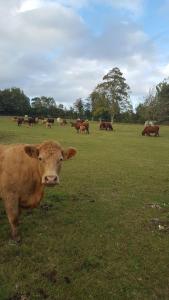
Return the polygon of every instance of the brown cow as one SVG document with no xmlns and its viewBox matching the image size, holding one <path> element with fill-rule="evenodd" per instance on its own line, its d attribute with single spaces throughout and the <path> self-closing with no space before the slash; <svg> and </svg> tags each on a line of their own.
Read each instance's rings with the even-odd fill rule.
<svg viewBox="0 0 169 300">
<path fill-rule="evenodd" d="M 18 233 L 18 220 L 21 209 L 32 208 L 37 207 L 43 197 L 44 189 L 47 186 L 51 187 L 59 184 L 59 174 L 61 169 L 62 161 L 71 158 L 76 154 L 76 150 L 73 148 L 68 148 L 67 150 L 63 150 L 59 144 L 53 141 L 47 141 L 38 145 L 28 145 L 24 144 L 12 145 L 0 145 L 0 197 L 3 199 L 6 211 L 11 228 L 12 233 L 12 237 L 16 242 L 20 241 L 20 237 Z"/>
<path fill-rule="evenodd" d="M 108 130 L 112 131 L 113 130 L 112 123 L 107 121 L 101 121 L 100 124 L 100 130 Z"/>
<path fill-rule="evenodd" d="M 154 136 L 159 136 L 159 126 L 157 125 L 153 125 L 155 126 L 146 126 L 142 132 L 142 133 L 143 136 L 148 135 L 146 136 L 151 136 L 151 134 L 154 134 Z"/>
<path fill-rule="evenodd" d="M 87 134 L 86 127 L 85 125 L 84 127 L 83 123 L 81 126 L 80 124 L 79 133 L 85 133 L 86 132 Z"/>
<path fill-rule="evenodd" d="M 71 127 L 75 127 L 75 128 L 77 132 L 78 133 L 79 133 L 80 127 L 81 126 L 85 127 L 85 130 L 84 130 L 88 135 L 89 133 L 89 122 L 87 121 L 82 120 L 78 120 L 74 123 L 75 122 L 69 122 L 71 123 Z"/>
<path fill-rule="evenodd" d="M 54 118 L 47 118 L 47 122 L 53 124 L 54 124 Z"/>
<path fill-rule="evenodd" d="M 23 124 L 24 120 L 24 118 L 23 117 L 19 117 L 18 116 L 17 121 L 18 126 L 21 126 Z"/>
</svg>

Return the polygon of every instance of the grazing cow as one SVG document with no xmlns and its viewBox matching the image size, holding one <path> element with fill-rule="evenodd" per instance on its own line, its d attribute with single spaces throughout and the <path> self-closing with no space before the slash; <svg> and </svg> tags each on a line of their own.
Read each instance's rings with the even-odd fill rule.
<svg viewBox="0 0 169 300">
<path fill-rule="evenodd" d="M 89 122 L 87 121 L 82 120 L 78 120 L 75 122 L 69 122 L 71 123 L 71 127 L 75 127 L 75 128 L 78 134 L 80 131 L 80 126 L 84 126 L 85 128 L 84 132 L 85 131 L 88 135 L 89 133 Z"/>
<path fill-rule="evenodd" d="M 142 136 L 148 135 L 146 136 L 151 136 L 151 134 L 154 134 L 154 136 L 159 136 L 159 126 L 157 125 L 153 125 L 155 126 L 146 126 L 142 132 Z"/>
<path fill-rule="evenodd" d="M 29 117 L 28 120 L 28 125 L 31 126 L 36 123 L 35 120 L 35 118 L 33 117 Z"/>
<path fill-rule="evenodd" d="M 75 122 L 70 122 L 72 128 L 73 126 L 76 130 L 78 134 L 79 132 L 79 131 L 81 123 L 77 121 Z"/>
<path fill-rule="evenodd" d="M 48 119 L 44 119 L 43 121 L 42 119 L 42 124 L 44 124 L 46 128 L 52 128 L 53 123 L 49 122 Z"/>
<path fill-rule="evenodd" d="M 37 121 L 35 117 L 29 117 L 24 119 L 24 124 L 28 124 L 31 128 L 32 125 L 37 123 Z"/>
<path fill-rule="evenodd" d="M 101 121 L 100 124 L 100 130 L 107 130 L 112 131 L 113 130 L 112 123 L 107 121 Z"/>
<path fill-rule="evenodd" d="M 19 215 L 22 209 L 33 208 L 38 206 L 43 197 L 44 189 L 47 186 L 51 187 L 59 184 L 59 175 L 63 161 L 71 158 L 76 154 L 76 150 L 71 147 L 64 151 L 61 146 L 57 142 L 51 141 L 47 141 L 37 145 L 17 144 L 19 145 L 0 145 L 0 196 L 3 200 L 6 211 L 11 228 L 12 238 L 19 243 L 20 239 L 18 231 L 18 227 Z"/>
<path fill-rule="evenodd" d="M 47 121 L 49 123 L 54 124 L 54 118 L 48 118 Z"/>
<path fill-rule="evenodd" d="M 22 117 L 16 117 L 16 116 L 12 118 L 12 121 L 16 122 L 18 125 L 19 126 L 24 122 L 24 118 Z"/>
<path fill-rule="evenodd" d="M 23 124 L 24 120 L 24 118 L 23 117 L 19 117 L 18 116 L 17 121 L 18 126 L 21 126 Z"/>
<path fill-rule="evenodd" d="M 86 132 L 87 134 L 86 130 L 86 126 L 82 125 L 80 125 L 79 132 L 81 133 L 85 133 Z"/>
<path fill-rule="evenodd" d="M 82 127 L 83 125 L 83 129 L 85 127 L 84 133 L 85 131 L 88 135 L 89 133 L 89 122 L 88 121 L 83 121 L 81 124 Z"/>
</svg>

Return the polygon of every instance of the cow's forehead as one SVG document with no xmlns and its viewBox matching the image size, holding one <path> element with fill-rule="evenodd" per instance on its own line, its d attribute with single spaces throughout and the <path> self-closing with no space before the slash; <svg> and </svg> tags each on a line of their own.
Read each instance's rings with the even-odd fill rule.
<svg viewBox="0 0 169 300">
<path fill-rule="evenodd" d="M 45 155 L 49 156 L 59 154 L 62 150 L 61 146 L 57 143 L 53 142 L 46 142 L 42 144 L 41 144 L 39 148 L 39 152 L 44 154 Z"/>
</svg>

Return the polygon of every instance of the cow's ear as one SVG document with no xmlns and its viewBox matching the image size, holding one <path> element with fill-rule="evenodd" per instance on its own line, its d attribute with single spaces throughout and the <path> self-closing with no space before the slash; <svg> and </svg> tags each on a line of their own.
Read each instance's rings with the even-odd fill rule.
<svg viewBox="0 0 169 300">
<path fill-rule="evenodd" d="M 34 146 L 28 145 L 24 147 L 24 151 L 25 151 L 27 155 L 33 158 L 38 158 L 39 154 L 39 150 Z"/>
<path fill-rule="evenodd" d="M 74 148 L 70 147 L 67 149 L 62 151 L 63 156 L 64 160 L 67 160 L 74 156 L 75 156 L 75 155 L 77 152 L 78 151 Z"/>
</svg>

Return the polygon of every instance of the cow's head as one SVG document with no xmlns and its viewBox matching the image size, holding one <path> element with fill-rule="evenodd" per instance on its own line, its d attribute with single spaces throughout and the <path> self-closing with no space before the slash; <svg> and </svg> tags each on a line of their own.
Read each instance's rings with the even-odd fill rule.
<svg viewBox="0 0 169 300">
<path fill-rule="evenodd" d="M 42 184 L 46 185 L 47 186 L 53 186 L 57 184 L 59 184 L 59 174 L 61 169 L 62 163 L 62 161 L 69 159 L 75 155 L 77 150 L 71 147 L 66 150 L 63 150 L 61 146 L 57 143 L 52 141 L 48 141 L 38 145 L 25 145 L 24 149 L 27 155 L 38 160 L 39 169 L 41 176 L 42 180 Z"/>
</svg>

